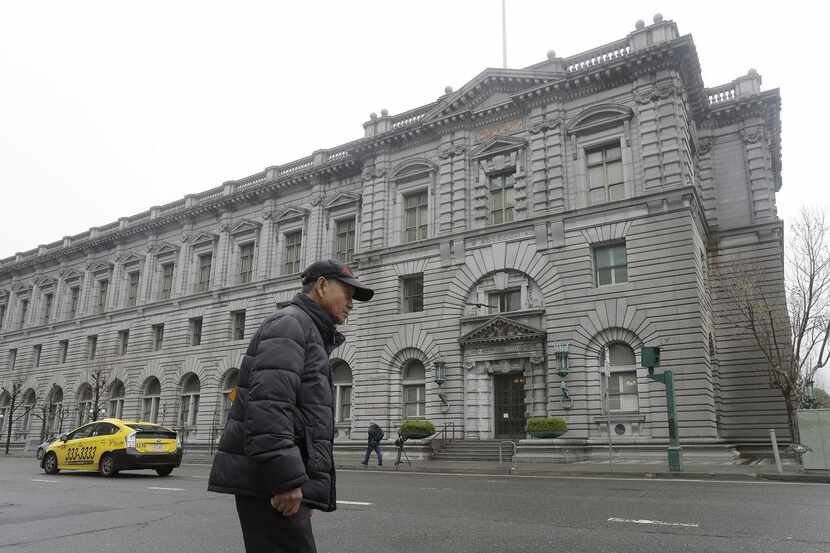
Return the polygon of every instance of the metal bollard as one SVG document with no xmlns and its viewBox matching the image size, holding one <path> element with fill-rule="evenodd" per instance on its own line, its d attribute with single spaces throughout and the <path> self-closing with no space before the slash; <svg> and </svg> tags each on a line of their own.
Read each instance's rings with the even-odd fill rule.
<svg viewBox="0 0 830 553">
<path fill-rule="evenodd" d="M 775 431 L 774 429 L 770 429 L 770 437 L 777 469 L 778 473 L 783 473 L 783 469 L 779 452 Z"/>
</svg>

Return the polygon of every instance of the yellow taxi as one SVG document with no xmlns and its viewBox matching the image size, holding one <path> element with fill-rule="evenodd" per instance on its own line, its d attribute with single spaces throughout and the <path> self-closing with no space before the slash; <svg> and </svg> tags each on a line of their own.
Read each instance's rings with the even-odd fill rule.
<svg viewBox="0 0 830 553">
<path fill-rule="evenodd" d="M 181 444 L 175 431 L 153 423 L 125 421 L 118 419 L 108 418 L 88 423 L 59 437 L 47 447 L 41 461 L 41 466 L 47 474 L 55 474 L 62 470 L 96 471 L 107 477 L 115 476 L 120 470 L 143 469 L 153 469 L 161 476 L 167 476 L 181 463 L 182 455 Z"/>
</svg>

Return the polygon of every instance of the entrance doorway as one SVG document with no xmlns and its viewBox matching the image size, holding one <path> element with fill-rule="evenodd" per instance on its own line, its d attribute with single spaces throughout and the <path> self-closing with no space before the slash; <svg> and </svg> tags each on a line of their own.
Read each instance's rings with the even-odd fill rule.
<svg viewBox="0 0 830 553">
<path fill-rule="evenodd" d="M 524 388 L 525 378 L 522 373 L 494 374 L 495 420 L 495 439 L 524 438 L 526 434 L 525 401 L 525 392 Z"/>
</svg>

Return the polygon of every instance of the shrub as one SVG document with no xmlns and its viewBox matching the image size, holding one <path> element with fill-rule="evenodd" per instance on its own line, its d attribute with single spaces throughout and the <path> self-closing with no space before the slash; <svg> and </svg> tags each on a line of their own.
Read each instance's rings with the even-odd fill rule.
<svg viewBox="0 0 830 553">
<path fill-rule="evenodd" d="M 565 419 L 558 417 L 533 417 L 528 419 L 527 426 L 527 431 L 531 433 L 538 432 L 563 432 L 567 431 L 567 422 Z"/>
<path fill-rule="evenodd" d="M 405 436 L 414 434 L 415 435 L 421 435 L 426 436 L 434 434 L 436 430 L 434 425 L 430 420 L 415 419 L 402 421 L 399 431 L 401 435 Z"/>
</svg>

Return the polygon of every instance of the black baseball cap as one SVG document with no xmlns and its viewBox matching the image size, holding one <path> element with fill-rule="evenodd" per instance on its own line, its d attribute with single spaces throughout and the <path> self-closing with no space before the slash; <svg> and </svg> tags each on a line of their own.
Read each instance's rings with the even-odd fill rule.
<svg viewBox="0 0 830 553">
<path fill-rule="evenodd" d="M 316 262 L 307 267 L 301 276 L 303 284 L 314 281 L 321 277 L 338 280 L 354 288 L 354 299 L 361 301 L 368 301 L 374 296 L 374 291 L 356 279 L 352 271 L 348 266 L 333 260 L 325 260 Z"/>
</svg>

